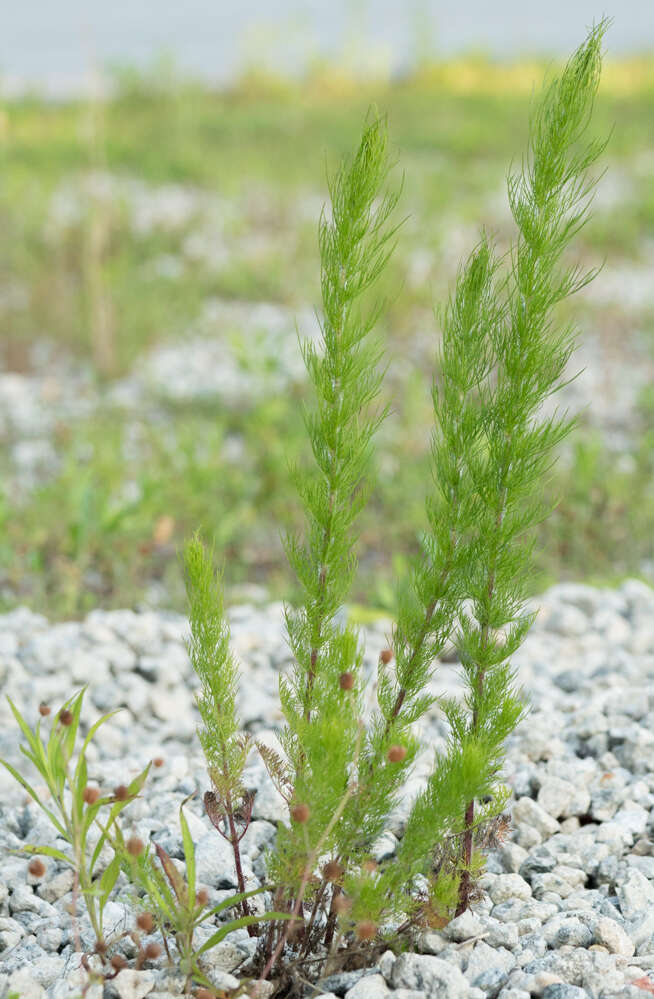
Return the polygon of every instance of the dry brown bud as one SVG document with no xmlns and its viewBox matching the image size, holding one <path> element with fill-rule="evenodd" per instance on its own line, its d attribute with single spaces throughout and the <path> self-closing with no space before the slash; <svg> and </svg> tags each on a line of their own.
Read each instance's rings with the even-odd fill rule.
<svg viewBox="0 0 654 999">
<path fill-rule="evenodd" d="M 365 920 L 357 924 L 355 932 L 358 939 L 362 941 L 366 940 L 370 940 L 374 938 L 377 932 L 377 926 L 372 920 Z"/>
<path fill-rule="evenodd" d="M 46 871 L 46 867 L 42 860 L 38 858 L 34 858 L 28 865 L 28 870 L 29 874 L 36 878 L 42 878 Z"/>
<path fill-rule="evenodd" d="M 144 950 L 145 957 L 150 960 L 153 960 L 157 958 L 161 955 L 162 949 L 160 945 L 154 942 L 152 942 L 147 944 Z"/>
<path fill-rule="evenodd" d="M 85 803 L 91 805 L 95 803 L 100 796 L 100 792 L 98 788 L 87 786 L 83 792 L 83 799 Z"/>
<path fill-rule="evenodd" d="M 42 717 L 48 716 L 51 712 L 51 708 L 43 702 L 39 706 L 39 712 Z"/>
<path fill-rule="evenodd" d="M 381 651 L 380 656 L 380 660 L 383 664 L 387 665 L 391 661 L 393 657 L 393 653 L 391 649 L 388 648 Z"/>
<path fill-rule="evenodd" d="M 352 904 L 349 899 L 342 895 L 338 895 L 333 901 L 332 905 L 335 912 L 340 915 L 346 914 L 351 910 Z"/>
<path fill-rule="evenodd" d="M 138 928 L 142 931 L 146 933 L 152 932 L 154 925 L 154 920 L 153 915 L 149 912 L 143 912 L 138 914 L 136 921 Z"/>
<path fill-rule="evenodd" d="M 67 727 L 71 725 L 73 721 L 73 715 L 71 711 L 67 709 L 63 709 L 59 714 L 59 722 L 63 725 Z"/>
<path fill-rule="evenodd" d="M 215 993 L 210 990 L 206 988 L 199 988 L 195 994 L 196 999 L 216 999 Z"/>
<path fill-rule="evenodd" d="M 144 847 L 143 841 L 138 836 L 132 836 L 127 840 L 126 847 L 128 853 L 133 856 L 136 857 L 143 853 Z"/>
<path fill-rule="evenodd" d="M 123 956 L 119 954 L 115 954 L 111 959 L 111 965 L 117 972 L 127 967 L 127 960 Z"/>
<path fill-rule="evenodd" d="M 405 747 L 400 745 L 392 745 L 387 752 L 387 758 L 389 762 L 394 763 L 402 762 L 407 757 L 407 751 Z"/>
<path fill-rule="evenodd" d="M 114 795 L 117 801 L 126 801 L 129 796 L 129 788 L 125 785 L 118 785 L 114 790 Z"/>
<path fill-rule="evenodd" d="M 298 823 L 303 823 L 307 822 L 310 816 L 310 809 L 308 805 L 303 802 L 292 807 L 291 812 L 291 816 L 294 821 Z"/>
<path fill-rule="evenodd" d="M 159 756 L 153 759 L 153 764 L 155 768 L 160 768 L 164 765 L 165 761 L 163 757 Z"/>
<path fill-rule="evenodd" d="M 343 866 L 333 859 L 325 865 L 323 869 L 323 875 L 326 880 L 331 881 L 338 880 L 344 874 L 344 870 Z"/>
<path fill-rule="evenodd" d="M 209 897 L 209 893 L 204 889 L 200 889 L 196 894 L 196 903 L 200 906 L 204 906 L 208 903 Z"/>
<path fill-rule="evenodd" d="M 349 691 L 354 687 L 355 679 L 353 673 L 348 671 L 341 674 L 339 679 L 339 683 L 341 690 L 345 691 Z"/>
</svg>

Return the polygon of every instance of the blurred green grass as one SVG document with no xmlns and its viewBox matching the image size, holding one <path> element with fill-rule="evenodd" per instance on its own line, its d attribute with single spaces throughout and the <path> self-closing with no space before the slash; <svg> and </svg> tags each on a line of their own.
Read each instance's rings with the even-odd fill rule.
<svg viewBox="0 0 654 999">
<path fill-rule="evenodd" d="M 422 73 L 401 82 L 357 86 L 337 74 L 308 80 L 301 86 L 251 76 L 226 94 L 125 73 L 111 101 L 55 104 L 32 98 L 6 102 L 0 114 L 0 289 L 19 289 L 0 306 L 0 339 L 7 369 L 30 374 L 34 344 L 47 340 L 75 363 L 91 366 L 98 394 L 127 374 L 138 375 L 147 351 L 166 343 L 185 342 L 211 300 L 278 303 L 292 313 L 319 302 L 318 213 L 326 195 L 326 173 L 355 142 L 371 102 L 388 114 L 390 134 L 404 181 L 402 212 L 408 216 L 383 287 L 390 303 L 381 329 L 390 362 L 386 393 L 394 411 L 378 442 L 376 491 L 362 523 L 359 579 L 352 599 L 375 608 L 392 609 L 394 573 L 403 571 L 416 547 L 429 480 L 430 388 L 438 329 L 431 312 L 484 224 L 505 246 L 512 232 L 503 187 L 508 165 L 525 146 L 531 83 L 540 84 L 543 66 L 517 65 L 512 75 L 474 60 Z M 214 538 L 225 562 L 228 597 L 242 583 L 263 583 L 273 597 L 294 597 L 279 532 L 300 526 L 298 507 L 288 479 L 287 460 L 308 458 L 299 408 L 307 393 L 296 383 L 234 407 L 215 398 L 193 403 L 161 398 L 143 415 L 105 399 L 91 416 L 56 423 L 53 442 L 59 466 L 32 489 L 0 491 L 0 592 L 4 607 L 23 602 L 54 617 L 153 600 L 182 610 L 184 596 L 177 550 L 196 526 Z M 628 462 L 618 462 L 598 436 L 583 425 L 576 433 L 571 461 L 558 463 L 546 492 L 562 501 L 540 530 L 534 592 L 556 580 L 571 578 L 611 584 L 626 575 L 641 575 L 654 558 L 654 395 L 648 388 L 640 398 L 635 443 Z M 651 105 L 654 88 L 651 60 L 613 66 L 592 127 L 600 136 L 614 128 L 607 156 L 609 190 L 577 244 L 579 255 L 586 264 L 644 266 L 654 237 L 654 191 L 651 143 Z M 654 352 L 654 317 L 646 308 L 594 305 L 592 294 L 566 307 L 566 314 L 616 344 L 637 329 Z M 16 434 L 10 429 L 0 439 L 0 474 L 9 482 Z M 229 332 L 244 364 L 253 346 L 248 331 Z M 166 215 L 166 195 L 182 209 Z"/>
</svg>

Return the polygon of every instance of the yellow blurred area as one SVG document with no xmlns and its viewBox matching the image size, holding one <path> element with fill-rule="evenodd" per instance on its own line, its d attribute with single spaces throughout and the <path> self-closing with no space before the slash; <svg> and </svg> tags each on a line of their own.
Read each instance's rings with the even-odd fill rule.
<svg viewBox="0 0 654 999">
<path fill-rule="evenodd" d="M 313 100 L 327 100 L 354 97 L 370 90 L 388 89 L 399 84 L 409 90 L 438 91 L 464 95 L 530 94 L 546 73 L 557 72 L 558 63 L 526 58 L 511 64 L 494 62 L 484 55 L 473 54 L 447 61 L 427 64 L 399 80 L 386 75 L 361 77 L 339 63 L 314 65 L 300 84 L 270 71 L 247 71 L 242 75 L 233 91 L 244 97 L 264 96 L 286 98 L 302 95 Z M 600 89 L 603 93 L 619 97 L 634 96 L 654 91 L 654 54 L 605 61 Z"/>
</svg>

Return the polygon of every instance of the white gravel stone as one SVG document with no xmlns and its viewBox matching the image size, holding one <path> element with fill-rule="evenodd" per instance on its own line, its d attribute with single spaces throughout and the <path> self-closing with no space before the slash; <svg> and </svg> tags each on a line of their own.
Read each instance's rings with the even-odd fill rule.
<svg viewBox="0 0 654 999">
<path fill-rule="evenodd" d="M 602 916 L 597 921 L 594 934 L 596 943 L 605 946 L 610 953 L 619 954 L 626 957 L 631 957 L 635 951 L 635 946 L 633 942 L 622 927 L 618 922 L 606 916 Z"/>
<path fill-rule="evenodd" d="M 525 900 L 531 898 L 532 894 L 531 885 L 517 874 L 490 875 L 484 877 L 483 882 L 492 900 L 495 905 L 508 900 L 518 899 Z"/>
<path fill-rule="evenodd" d="M 559 829 L 559 824 L 540 804 L 528 797 L 522 797 L 513 804 L 513 822 L 522 823 L 534 829 L 540 836 L 541 840 L 546 839 L 555 834 Z"/>
<path fill-rule="evenodd" d="M 443 929 L 443 936 L 452 941 L 459 942 L 480 936 L 483 931 L 483 922 L 470 910 L 466 910 L 464 913 L 452 920 Z"/>
<path fill-rule="evenodd" d="M 435 999 L 464 999 L 469 993 L 468 982 L 458 968 L 437 957 L 404 953 L 395 960 L 391 975 L 391 983 L 394 988 L 407 988 L 425 992 Z"/>
<path fill-rule="evenodd" d="M 638 870 L 630 869 L 627 874 L 624 882 L 617 886 L 617 893 L 621 912 L 626 919 L 635 919 L 654 906 L 654 886 Z"/>
<path fill-rule="evenodd" d="M 150 971 L 146 971 L 124 968 L 111 982 L 110 989 L 121 999 L 142 999 L 154 989 L 155 981 L 154 975 Z"/>
<path fill-rule="evenodd" d="M 7 984 L 7 995 L 16 994 L 22 999 L 44 999 L 46 993 L 43 985 L 37 981 L 29 968 L 22 968 L 15 971 L 9 976 Z"/>
<path fill-rule="evenodd" d="M 345 999 L 387 999 L 385 998 L 394 994 L 388 986 L 383 975 L 379 974 L 375 974 L 366 976 L 358 981 L 354 986 L 345 993 Z"/>
</svg>

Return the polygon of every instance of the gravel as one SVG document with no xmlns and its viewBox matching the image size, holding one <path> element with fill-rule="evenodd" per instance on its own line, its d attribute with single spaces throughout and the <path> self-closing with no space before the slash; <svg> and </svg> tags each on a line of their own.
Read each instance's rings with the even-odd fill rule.
<svg viewBox="0 0 654 999">
<path fill-rule="evenodd" d="M 512 790 L 512 827 L 505 844 L 489 854 L 481 901 L 442 930 L 422 934 L 414 952 L 381 955 L 375 968 L 332 976 L 322 993 L 354 998 L 444 996 L 464 999 L 591 996 L 606 999 L 642 994 L 654 986 L 654 589 L 631 579 L 614 591 L 567 583 L 553 587 L 534 602 L 539 616 L 513 662 L 532 701 L 531 715 L 507 741 L 506 780 Z M 183 799 L 195 792 L 185 809 L 196 848 L 199 880 L 216 900 L 236 886 L 230 854 L 202 811 L 201 797 L 208 784 L 196 732 L 195 679 L 183 645 L 188 623 L 182 616 L 163 612 L 94 611 L 81 621 L 54 624 L 22 607 L 0 618 L 0 687 L 33 722 L 41 700 L 56 707 L 82 683 L 89 682 L 82 719 L 86 730 L 107 709 L 124 708 L 99 731 L 89 751 L 89 779 L 103 787 L 125 782 L 153 758 L 163 757 L 163 765 L 152 770 L 147 793 L 125 811 L 126 832 L 159 841 L 181 865 L 183 856 L 176 814 Z M 44 858 L 46 870 L 39 878 L 27 873 L 28 858 L 13 852 L 29 841 L 56 845 L 47 821 L 3 768 L 0 774 L 0 997 L 16 991 L 24 999 L 68 999 L 82 990 L 83 978 L 67 911 L 72 889 L 71 873 L 54 858 Z M 280 604 L 231 608 L 232 646 L 242 669 L 240 708 L 244 727 L 274 747 L 281 720 L 277 695 L 278 674 L 289 665 Z M 254 754 L 246 772 L 247 785 L 256 790 L 254 820 L 242 845 L 247 886 L 257 887 L 265 876 L 265 854 L 285 807 Z M 106 999 L 160 999 L 180 993 L 184 981 L 159 961 L 121 972 L 106 989 Z M 393 853 L 412 798 L 425 778 L 433 749 L 443 745 L 444 720 L 436 707 L 422 723 L 422 751 L 405 797 L 378 847 L 380 858 Z M 218 987 L 233 988 L 253 945 L 243 929 L 213 951 L 207 969 Z M 19 733 L 3 696 L 0 706 L 0 755 L 35 779 L 18 749 Z M 379 651 L 387 644 L 388 621 L 366 628 L 364 668 L 372 681 Z M 456 661 L 437 669 L 433 691 L 455 695 L 461 690 Z M 120 887 L 106 911 L 107 926 L 127 927 L 131 916 L 120 896 Z M 83 915 L 78 922 L 83 942 L 91 944 L 90 927 Z"/>
</svg>

